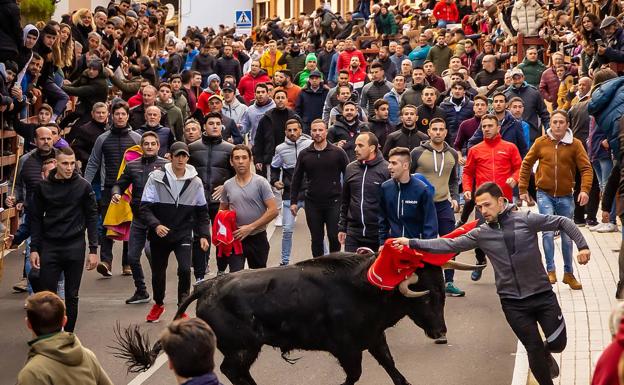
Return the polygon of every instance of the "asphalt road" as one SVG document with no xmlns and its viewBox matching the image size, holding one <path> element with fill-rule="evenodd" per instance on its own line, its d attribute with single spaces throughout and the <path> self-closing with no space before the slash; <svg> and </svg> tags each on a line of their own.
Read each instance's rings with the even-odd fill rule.
<svg viewBox="0 0 624 385">
<path fill-rule="evenodd" d="M 468 292 L 465 298 L 448 298 L 446 308 L 449 345 L 436 345 L 424 335 L 421 329 L 406 318 L 387 332 L 388 342 L 398 368 L 413 385 L 506 385 L 511 383 L 517 341 L 505 321 L 494 289 L 492 269 L 487 268 L 480 282 L 471 282 L 468 272 L 456 272 L 456 284 Z M 114 276 L 110 279 L 104 279 L 94 272 L 85 272 L 82 282 L 78 321 L 76 331 L 82 343 L 94 352 L 115 384 L 129 384 L 137 374 L 127 374 L 123 362 L 112 356 L 110 347 L 113 343 L 113 330 L 117 322 L 124 326 L 137 322 L 155 341 L 164 324 L 146 324 L 144 320 L 151 304 L 127 305 L 122 301 L 134 292 L 131 277 L 120 276 L 120 257 L 114 261 Z M 7 257 L 3 276 L 0 282 L 0 368 L 0 385 L 12 385 L 27 356 L 28 347 L 26 343 L 32 337 L 25 326 L 23 306 L 26 295 L 11 293 L 11 287 L 22 273 L 22 253 L 14 252 Z M 294 366 L 281 359 L 280 352 L 270 347 L 265 347 L 250 371 L 258 384 L 302 385 L 307 384 L 341 384 L 344 379 L 344 373 L 334 358 L 326 352 L 294 351 L 290 357 L 301 357 Z M 363 373 L 359 384 L 372 385 L 392 384 L 389 377 L 369 354 L 364 353 Z M 308 231 L 302 213 L 296 225 L 293 249 L 294 261 L 306 259 L 310 254 Z M 165 320 L 170 320 L 175 311 L 176 265 L 173 256 L 169 265 Z M 166 364 L 141 383 L 153 385 L 175 384 L 175 379 Z M 278 265 L 282 231 L 277 227 L 271 239 L 270 267 Z M 473 257 L 469 254 L 458 257 L 462 261 L 473 262 Z M 213 257 L 210 262 L 211 273 L 217 272 Z M 219 373 L 220 380 L 225 384 L 231 383 Z M 116 243 L 115 252 L 120 256 L 120 245 Z M 144 269 L 149 277 L 149 268 L 145 260 Z M 219 354 L 216 359 L 218 367 L 222 359 Z"/>
</svg>

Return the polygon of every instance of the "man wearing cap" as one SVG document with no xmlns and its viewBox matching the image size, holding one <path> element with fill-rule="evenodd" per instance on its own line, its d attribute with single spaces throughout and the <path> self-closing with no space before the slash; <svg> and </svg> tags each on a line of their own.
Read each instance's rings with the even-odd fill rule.
<svg viewBox="0 0 624 385">
<path fill-rule="evenodd" d="M 323 108 L 328 91 L 325 87 L 322 86 L 322 75 L 320 71 L 314 70 L 309 75 L 307 85 L 302 90 L 296 102 L 295 111 L 302 119 L 304 126 L 304 133 L 310 133 L 310 123 L 318 118 L 322 117 Z"/>
<path fill-rule="evenodd" d="M 278 64 L 285 66 L 283 69 L 288 69 L 292 74 L 296 74 L 305 68 L 306 54 L 296 42 L 291 45 L 287 45 L 285 49 L 286 54 L 281 57 L 278 61 Z"/>
<path fill-rule="evenodd" d="M 601 23 L 600 28 L 606 40 L 605 44 L 599 45 L 597 49 L 598 53 L 598 59 L 601 64 L 604 64 L 612 62 L 620 63 L 624 62 L 624 31 L 618 23 L 616 18 L 612 16 L 608 16 Z"/>
<path fill-rule="evenodd" d="M 197 110 L 200 110 L 203 115 L 207 114 L 209 111 L 208 100 L 213 94 L 220 95 L 221 93 L 220 85 L 221 79 L 218 74 L 213 74 L 208 77 L 208 87 L 204 89 L 197 99 Z"/>
<path fill-rule="evenodd" d="M 248 106 L 243 103 L 237 98 L 236 91 L 236 87 L 234 83 L 226 81 L 223 85 L 222 89 L 223 103 L 223 107 L 222 111 L 223 116 L 227 117 L 234 121 L 240 132 L 240 123 L 242 119 L 244 112 L 247 110 Z"/>
<path fill-rule="evenodd" d="M 305 64 L 305 68 L 301 71 L 296 74 L 294 78 L 294 83 L 298 85 L 299 87 L 303 88 L 306 86 L 311 73 L 315 71 L 320 72 L 322 80 L 322 74 L 317 68 L 317 59 L 315 53 L 309 53 L 306 58 Z"/>
<path fill-rule="evenodd" d="M 530 143 L 533 143 L 536 138 L 542 135 L 541 127 L 548 129 L 550 120 L 550 116 L 547 109 L 542 96 L 538 90 L 533 86 L 529 85 L 525 80 L 524 74 L 522 70 L 516 67 L 511 71 L 512 79 L 512 84 L 504 93 L 509 101 L 514 97 L 519 97 L 523 100 L 525 108 L 523 113 L 522 120 L 527 122 L 530 127 Z"/>
<path fill-rule="evenodd" d="M 260 83 L 267 83 L 272 81 L 265 70 L 261 68 L 260 61 L 256 60 L 252 60 L 251 64 L 250 71 L 242 77 L 238 85 L 238 89 L 247 104 L 250 104 L 253 100 L 255 96 L 255 86 Z"/>
<path fill-rule="evenodd" d="M 193 166 L 187 164 L 190 156 L 188 146 L 182 142 L 175 142 L 170 148 L 171 162 L 165 165 L 162 170 L 155 170 L 151 173 L 143 191 L 140 207 L 140 216 L 147 226 L 151 249 L 152 290 L 155 303 L 146 318 L 147 322 L 156 322 L 164 312 L 164 305 L 166 273 L 170 252 L 175 252 L 178 265 L 178 305 L 190 294 L 192 234 L 199 234 L 201 250 L 208 250 L 210 234 L 210 221 L 206 199 L 202 182 Z"/>
<path fill-rule="evenodd" d="M 234 120 L 227 117 L 222 115 L 222 112 L 223 108 L 223 98 L 219 95 L 211 95 L 208 101 L 208 104 L 210 109 L 210 113 L 217 113 L 221 114 L 222 116 L 221 120 L 223 126 L 222 135 L 223 139 L 231 143 L 238 144 L 243 142 L 243 137 L 240 131 L 239 127 Z"/>
</svg>

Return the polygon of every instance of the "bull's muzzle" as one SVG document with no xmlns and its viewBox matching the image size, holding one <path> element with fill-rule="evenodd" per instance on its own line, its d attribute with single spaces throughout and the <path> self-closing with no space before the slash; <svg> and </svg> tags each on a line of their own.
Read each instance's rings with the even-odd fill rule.
<svg viewBox="0 0 624 385">
<path fill-rule="evenodd" d="M 442 266 L 443 269 L 448 269 L 463 270 L 467 271 L 472 270 L 479 270 L 483 269 L 487 266 L 485 265 L 476 265 L 459 262 L 453 260 L 449 260 L 448 262 L 443 265 Z"/>
<path fill-rule="evenodd" d="M 418 276 L 415 274 L 413 274 L 401 282 L 398 287 L 401 294 L 409 298 L 416 298 L 421 297 L 427 295 L 430 291 L 413 291 L 409 289 L 409 285 L 418 283 Z"/>
</svg>

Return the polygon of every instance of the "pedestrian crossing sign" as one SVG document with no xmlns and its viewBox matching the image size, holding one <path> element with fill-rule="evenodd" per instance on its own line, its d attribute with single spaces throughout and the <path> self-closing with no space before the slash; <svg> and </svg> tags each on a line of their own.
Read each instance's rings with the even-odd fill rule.
<svg viewBox="0 0 624 385">
<path fill-rule="evenodd" d="M 252 11 L 250 10 L 237 10 L 236 12 L 235 10 L 236 27 L 239 28 L 251 28 L 252 26 Z"/>
</svg>

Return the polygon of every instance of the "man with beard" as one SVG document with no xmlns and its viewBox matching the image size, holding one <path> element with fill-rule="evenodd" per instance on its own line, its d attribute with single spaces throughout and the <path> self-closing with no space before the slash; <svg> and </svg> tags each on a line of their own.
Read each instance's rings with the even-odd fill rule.
<svg viewBox="0 0 624 385">
<path fill-rule="evenodd" d="M 295 109 L 296 102 L 301 91 L 300 87 L 292 82 L 292 72 L 287 69 L 283 69 L 285 70 L 276 71 L 273 78 L 273 82 L 276 87 L 280 87 L 286 91 L 287 95 L 287 107 L 291 109 Z"/>
<path fill-rule="evenodd" d="M 129 118 L 128 123 L 131 129 L 137 129 L 145 124 L 145 112 L 148 107 L 156 105 L 158 91 L 155 86 L 146 85 L 141 92 L 142 99 L 142 103 L 137 106 L 131 108 L 129 112 Z M 167 113 L 161 110 L 161 117 L 160 124 L 164 126 L 168 125 Z"/>
<path fill-rule="evenodd" d="M 191 70 L 196 71 L 200 73 L 202 77 L 202 81 L 201 85 L 203 88 L 207 87 L 207 80 L 208 76 L 214 73 L 214 68 L 216 64 L 216 60 L 213 56 L 209 54 L 210 44 L 206 43 L 201 49 L 199 54 L 196 55 L 192 62 Z"/>
<path fill-rule="evenodd" d="M 275 103 L 271 98 L 269 88 L 266 83 L 261 83 L 256 85 L 255 90 L 255 100 L 244 113 L 241 122 L 242 130 L 241 134 L 248 134 L 250 143 L 253 144 L 259 121 L 264 115 L 268 111 L 275 107 Z"/>
<path fill-rule="evenodd" d="M 425 79 L 428 84 L 434 87 L 441 93 L 446 90 L 446 86 L 444 81 L 441 77 L 437 75 L 434 64 L 430 60 L 426 60 L 423 65 L 423 69 L 425 74 Z"/>
<path fill-rule="evenodd" d="M 453 51 L 448 47 L 445 34 L 440 32 L 436 40 L 436 44 L 429 51 L 427 56 L 427 60 L 430 60 L 435 65 L 435 70 L 438 74 L 442 74 L 449 66 L 450 60 L 453 55 Z"/>
<path fill-rule="evenodd" d="M 355 140 L 360 133 L 365 131 L 369 131 L 367 124 L 357 119 L 357 104 L 351 101 L 346 101 L 343 105 L 342 115 L 337 115 L 335 124 L 330 128 L 327 136 L 327 140 L 344 150 L 351 161 L 355 158 Z"/>
<path fill-rule="evenodd" d="M 346 70 L 341 70 L 338 75 L 337 80 L 337 85 L 334 87 L 329 89 L 323 108 L 322 119 L 327 123 L 329 120 L 329 114 L 331 110 L 339 104 L 338 97 L 338 90 L 340 86 L 349 86 L 351 92 L 352 90 L 349 81 L 349 72 Z M 353 101 L 357 101 L 357 97 L 355 97 Z"/>
<path fill-rule="evenodd" d="M 285 137 L 284 128 L 287 121 L 297 116 L 294 111 L 286 107 L 287 99 L 286 91 L 282 89 L 277 89 L 274 93 L 273 99 L 275 103 L 275 107 L 264 115 L 259 122 L 252 150 L 257 173 L 267 178 L 267 172 L 275 151 L 276 146 L 283 143 Z"/>
<path fill-rule="evenodd" d="M 329 114 L 328 121 L 329 119 L 329 125 L 333 125 L 336 121 L 336 117 L 342 114 L 343 108 L 344 103 L 348 101 L 355 102 L 356 96 L 352 92 L 350 85 L 344 86 L 338 86 L 337 94 L 337 102 L 336 106 L 332 108 Z M 358 119 L 364 122 L 368 121 L 366 110 L 358 105 Z"/>
<path fill-rule="evenodd" d="M 334 40 L 328 39 L 325 43 L 324 48 L 319 52 L 318 57 L 318 68 L 322 73 L 324 79 L 328 79 L 331 62 L 333 56 L 336 52 L 334 48 Z"/>
<path fill-rule="evenodd" d="M 356 55 L 351 58 L 350 64 L 348 69 L 349 77 L 349 82 L 352 86 L 354 91 L 359 95 L 364 85 L 368 83 L 369 79 L 367 74 L 365 70 L 361 65 L 362 62 L 360 60 Z"/>
<path fill-rule="evenodd" d="M 363 87 L 360 98 L 360 106 L 366 110 L 369 117 L 374 115 L 374 104 L 377 100 L 382 99 L 384 95 L 390 91 L 393 87 L 392 83 L 387 80 L 384 75 L 384 69 L 382 63 L 376 62 L 370 66 L 371 70 L 371 75 L 372 81 Z"/>
<path fill-rule="evenodd" d="M 397 68 L 394 63 L 391 59 L 388 47 L 382 46 L 379 50 L 378 58 L 378 62 L 381 64 L 384 71 L 385 79 L 390 82 L 396 76 L 397 72 Z"/>
<path fill-rule="evenodd" d="M 476 75 L 475 80 L 479 93 L 484 94 L 488 96 L 494 93 L 496 89 L 504 84 L 505 71 L 501 70 L 496 67 L 496 57 L 493 55 L 487 55 L 482 59 L 483 66 L 483 70 Z"/>
<path fill-rule="evenodd" d="M 466 91 L 470 85 L 463 81 L 457 81 L 452 84 L 450 97 L 446 98 L 440 105 L 440 108 L 445 112 L 448 132 L 447 141 L 449 143 L 454 143 L 460 123 L 470 118 L 474 115 L 473 108 L 473 103 L 466 95 Z"/>
<path fill-rule="evenodd" d="M 428 86 L 422 90 L 422 105 L 418 106 L 417 113 L 418 119 L 416 124 L 419 131 L 428 134 L 430 122 L 435 118 L 446 119 L 446 114 L 440 107 L 436 106 L 437 91 L 434 87 Z"/>
<path fill-rule="evenodd" d="M 374 133 L 378 142 L 377 148 L 380 149 L 384 147 L 387 137 L 387 135 L 394 131 L 394 126 L 389 121 L 389 103 L 383 99 L 378 99 L 374 105 L 375 114 L 369 119 L 368 126 L 370 132 Z"/>
<path fill-rule="evenodd" d="M 364 132 L 357 136 L 355 143 L 355 160 L 347 165 L 344 177 L 338 236 L 340 242 L 345 245 L 345 252 L 355 252 L 358 247 L 367 247 L 375 251 L 379 248 L 378 223 L 378 217 L 380 205 L 379 197 L 381 184 L 389 179 L 388 163 L 384 159 L 381 153 L 379 143 L 375 135 L 370 132 Z"/>
<path fill-rule="evenodd" d="M 340 208 L 341 186 L 343 175 L 349 160 L 344 150 L 332 144 L 327 141 L 327 126 L 320 118 L 311 123 L 311 135 L 314 143 L 308 147 L 298 156 L 295 170 L 292 181 L 290 199 L 291 204 L 290 209 L 293 216 L 297 215 L 299 194 L 304 188 L 303 184 L 304 176 L 308 183 L 305 195 L 305 206 L 306 220 L 311 236 L 312 257 L 316 257 L 324 255 L 324 248 L 325 228 L 329 243 L 329 252 L 336 252 L 340 250 L 340 245 L 337 234 Z"/>
<path fill-rule="evenodd" d="M 414 148 L 420 145 L 422 141 L 427 140 L 429 137 L 425 134 L 419 131 L 416 125 L 417 119 L 418 121 L 417 108 L 413 105 L 407 105 L 401 108 L 401 123 L 397 126 L 395 131 L 388 135 L 383 151 L 384 156 L 387 160 L 391 150 L 396 147 L 402 147 L 406 148 L 410 151 Z"/>
<path fill-rule="evenodd" d="M 427 82 L 425 80 L 425 71 L 420 67 L 415 67 L 412 71 L 412 85 L 405 92 L 401 98 L 401 102 L 400 106 L 410 105 L 419 106 L 422 102 L 422 93 L 423 89 L 427 86 Z"/>
<path fill-rule="evenodd" d="M 242 71 L 241 66 L 239 61 L 233 57 L 233 50 L 232 46 L 227 45 L 223 47 L 223 56 L 217 60 L 214 70 L 217 75 L 222 79 L 227 75 L 232 75 L 235 79 L 237 84 L 239 84 L 242 75 Z"/>
<path fill-rule="evenodd" d="M 318 118 L 321 118 L 323 106 L 327 95 L 327 89 L 322 86 L 322 75 L 319 70 L 314 70 L 309 77 L 308 83 L 305 88 L 303 88 L 297 100 L 295 108 L 296 113 L 301 117 L 304 127 L 304 132 L 309 132 L 311 122 Z"/>
<path fill-rule="evenodd" d="M 366 61 L 364 56 L 360 50 L 356 49 L 353 39 L 349 37 L 345 39 L 345 48 L 343 52 L 338 56 L 337 67 L 338 72 L 343 69 L 346 69 L 351 66 L 351 61 L 353 57 L 357 57 L 359 60 L 359 62 L 362 66 L 363 71 L 366 71 Z"/>
<path fill-rule="evenodd" d="M 86 168 L 88 160 L 94 145 L 98 137 L 105 132 L 109 117 L 108 108 L 105 103 L 100 102 L 93 105 L 91 113 L 91 120 L 77 127 L 72 127 L 70 132 L 66 133 L 66 139 L 74 151 L 79 167 L 83 173 Z"/>
</svg>

